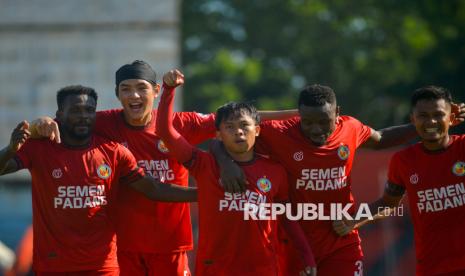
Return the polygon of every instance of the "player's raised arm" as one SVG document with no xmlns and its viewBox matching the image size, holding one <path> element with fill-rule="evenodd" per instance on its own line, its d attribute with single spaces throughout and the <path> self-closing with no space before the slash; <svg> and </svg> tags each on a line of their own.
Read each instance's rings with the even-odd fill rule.
<svg viewBox="0 0 465 276">
<path fill-rule="evenodd" d="M 177 70 L 171 70 L 163 76 L 163 92 L 159 104 L 156 125 L 156 132 L 173 155 L 180 163 L 185 163 L 191 160 L 193 155 L 193 148 L 177 130 L 173 127 L 173 110 L 175 90 L 176 87 L 184 83 L 184 75 Z"/>
<path fill-rule="evenodd" d="M 379 130 L 372 130 L 372 133 L 370 137 L 362 146 L 367 148 L 378 149 L 383 149 L 398 146 L 407 143 L 413 139 L 418 136 L 417 132 L 413 124 L 403 124 L 405 125 L 394 126 L 386 128 Z M 465 106 L 464 102 L 459 104 L 451 104 L 452 108 L 452 112 L 454 119 L 451 125 L 455 126 L 465 121 Z"/>
<path fill-rule="evenodd" d="M 284 120 L 292 118 L 299 115 L 298 111 L 297 109 L 293 109 L 291 110 L 270 110 L 258 111 L 258 113 L 262 121 L 275 120 Z"/>
<path fill-rule="evenodd" d="M 197 201 L 197 188 L 193 187 L 185 187 L 173 184 L 162 183 L 150 176 L 146 176 L 142 178 L 129 184 L 132 188 L 140 192 L 145 195 L 149 199 L 157 201 L 172 202 L 193 202 Z"/>
<path fill-rule="evenodd" d="M 4 148 L 0 151 L 0 175 L 11 173 L 19 170 L 18 164 L 13 158 L 17 152 L 22 146 L 30 136 L 31 134 L 29 130 L 29 123 L 26 121 L 22 121 L 24 122 L 19 123 L 12 133 L 9 145 Z"/>
<path fill-rule="evenodd" d="M 341 236 L 347 235 L 349 233 L 354 229 L 358 228 L 375 221 L 389 217 L 391 212 L 399 205 L 402 199 L 406 189 L 401 186 L 388 182 L 387 182 L 383 196 L 374 202 L 369 205 L 370 213 L 374 214 L 372 219 L 364 218 L 358 221 L 338 220 L 333 222 L 333 228 L 336 233 Z"/>
<path fill-rule="evenodd" d="M 405 125 L 394 126 L 378 130 L 372 130 L 371 136 L 368 139 L 362 146 L 366 148 L 377 149 L 384 149 L 400 145 L 407 143 L 416 137 L 417 135 L 415 128 L 412 124 L 403 124 Z"/>
</svg>

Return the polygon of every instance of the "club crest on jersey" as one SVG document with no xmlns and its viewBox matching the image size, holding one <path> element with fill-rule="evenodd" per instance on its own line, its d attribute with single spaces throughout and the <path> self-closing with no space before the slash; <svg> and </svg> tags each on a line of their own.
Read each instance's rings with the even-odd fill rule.
<svg viewBox="0 0 465 276">
<path fill-rule="evenodd" d="M 341 160 L 345 160 L 349 157 L 350 153 L 348 146 L 341 144 L 343 145 L 340 145 L 337 151 L 338 156 Z"/>
<path fill-rule="evenodd" d="M 272 184 L 270 180 L 265 177 L 263 177 L 257 180 L 257 186 L 260 191 L 265 192 L 269 192 L 271 190 L 272 186 Z"/>
<path fill-rule="evenodd" d="M 97 168 L 97 172 L 98 176 L 102 179 L 108 179 L 110 177 L 111 173 L 112 172 L 110 167 L 104 163 Z"/>
<path fill-rule="evenodd" d="M 455 163 L 452 169 L 452 172 L 457 176 L 464 176 L 465 174 L 465 162 L 459 161 Z"/>
<path fill-rule="evenodd" d="M 167 148 L 162 140 L 159 140 L 157 146 L 158 150 L 163 153 L 167 153 L 169 152 L 168 148 Z"/>
</svg>

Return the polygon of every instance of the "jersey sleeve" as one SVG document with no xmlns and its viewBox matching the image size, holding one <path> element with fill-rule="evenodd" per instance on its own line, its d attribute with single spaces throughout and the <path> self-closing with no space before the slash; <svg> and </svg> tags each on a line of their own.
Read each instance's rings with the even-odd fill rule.
<svg viewBox="0 0 465 276">
<path fill-rule="evenodd" d="M 185 163 L 191 160 L 193 155 L 194 148 L 176 129 L 173 124 L 173 118 L 174 116 L 173 111 L 175 88 L 163 85 L 163 92 L 159 104 L 156 125 L 156 133 L 158 134 L 165 144 L 174 158 L 178 160 L 181 163 Z"/>
<path fill-rule="evenodd" d="M 216 130 L 215 125 L 215 113 L 207 114 L 203 114 L 195 112 L 179 112 L 174 114 L 173 123 L 174 126 L 183 137 L 191 144 L 198 144 L 203 142 L 208 139 L 215 137 Z"/>
<path fill-rule="evenodd" d="M 280 180 L 277 192 L 274 198 L 274 201 L 279 202 L 285 202 L 289 201 L 289 188 L 287 174 L 284 168 L 280 167 L 279 169 L 283 172 L 279 173 L 281 174 L 281 180 Z"/>
<path fill-rule="evenodd" d="M 214 160 L 212 155 L 199 149 L 195 148 L 193 151 L 193 155 L 191 160 L 183 165 L 188 169 L 192 176 L 197 177 L 203 173 L 213 170 L 216 165 L 216 163 Z M 200 183 L 196 184 L 199 185 Z"/>
<path fill-rule="evenodd" d="M 34 140 L 30 139 L 26 141 L 16 153 L 14 157 L 14 159 L 17 163 L 18 169 L 30 169 L 32 166 L 32 160 L 35 152 L 34 149 L 39 149 L 38 145 L 35 146 L 36 142 L 41 140 Z"/>
<path fill-rule="evenodd" d="M 145 176 L 143 169 L 138 166 L 135 158 L 131 152 L 122 145 L 116 144 L 117 158 L 117 166 L 119 173 L 119 180 L 121 184 L 129 184 L 136 181 L 140 179 Z"/>
<path fill-rule="evenodd" d="M 353 128 L 356 134 L 356 146 L 357 148 L 364 143 L 371 137 L 372 133 L 372 128 L 362 123 L 356 119 L 352 117 L 349 117 L 352 124 L 352 128 Z"/>
<path fill-rule="evenodd" d="M 401 171 L 402 166 L 400 161 L 400 157 L 399 153 L 395 153 L 392 157 L 389 164 L 388 175 L 388 182 L 394 185 L 397 185 L 402 187 L 405 188 L 405 185 L 402 180 L 402 176 Z"/>
</svg>

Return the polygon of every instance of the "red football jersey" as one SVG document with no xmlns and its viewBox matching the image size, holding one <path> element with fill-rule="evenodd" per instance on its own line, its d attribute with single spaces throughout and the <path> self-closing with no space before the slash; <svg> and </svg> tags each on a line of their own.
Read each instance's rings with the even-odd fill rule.
<svg viewBox="0 0 465 276">
<path fill-rule="evenodd" d="M 84 148 L 69 148 L 62 144 L 57 144 L 47 139 L 39 140 L 28 140 L 17 153 L 16 158 L 19 167 L 29 169 L 32 177 L 33 227 L 33 266 L 36 271 L 78 271 L 117 267 L 115 228 L 109 210 L 118 186 L 129 186 L 125 185 L 144 176 L 143 170 L 137 167 L 136 161 L 132 154 L 125 148 L 117 143 L 108 141 L 98 136 L 93 136 L 90 145 Z"/>
<path fill-rule="evenodd" d="M 319 147 L 315 146 L 301 133 L 300 118 L 296 117 L 288 120 L 280 121 L 268 121 L 261 124 L 261 131 L 256 148 L 261 152 L 269 155 L 280 162 L 288 171 L 290 200 L 294 203 L 305 203 L 324 204 L 324 215 L 330 215 L 329 203 L 355 203 L 351 191 L 351 171 L 356 149 L 371 136 L 371 128 L 348 116 L 340 116 L 336 124 L 336 128 L 327 141 L 326 145 Z M 348 245 L 360 243 L 358 232 L 354 231 L 343 237 L 338 236 L 334 231 L 330 220 L 313 220 L 309 221 L 299 220 L 302 228 L 305 233 L 317 260 L 323 258 L 338 249 Z M 355 208 L 351 207 L 348 213 L 353 213 Z"/>
<path fill-rule="evenodd" d="M 199 229 L 199 242 L 196 263 L 196 275 L 278 275 L 276 244 L 277 240 L 276 228 L 277 220 L 245 220 L 243 208 L 246 203 L 252 204 L 269 203 L 287 200 L 287 178 L 285 170 L 281 165 L 263 157 L 257 156 L 253 161 L 239 164 L 243 170 L 250 184 L 246 192 L 233 194 L 224 192 L 219 182 L 220 176 L 219 168 L 213 156 L 197 149 L 194 154 L 195 158 L 191 167 L 190 171 L 197 181 L 198 189 Z"/>
<path fill-rule="evenodd" d="M 151 253 L 165 253 L 188 250 L 193 248 L 189 203 L 165 203 L 151 201 L 139 193 L 127 187 L 123 187 L 118 202 L 117 230 L 118 240 L 118 248 L 125 251 Z M 134 127 L 126 123 L 123 116 L 123 111 L 121 109 L 97 112 L 95 133 L 124 145 L 134 154 L 138 164 L 146 173 L 163 182 L 176 184 L 184 186 L 188 186 L 188 171 L 172 157 L 160 138 L 155 134 L 157 110 L 153 110 L 150 124 L 144 127 Z M 204 115 L 193 112 L 174 113 L 173 123 L 176 129 L 192 144 L 197 144 L 215 135 L 214 114 Z"/>
<path fill-rule="evenodd" d="M 465 135 L 459 136 L 453 135 L 451 139 L 451 143 L 447 149 L 440 152 L 432 153 L 425 150 L 420 142 L 396 153 L 391 159 L 388 176 L 389 182 L 403 187 L 407 190 L 412 221 L 413 221 L 417 262 L 417 273 L 421 275 L 425 274 L 429 275 L 446 273 L 465 269 L 465 243 L 463 239 L 465 229 Z"/>
</svg>

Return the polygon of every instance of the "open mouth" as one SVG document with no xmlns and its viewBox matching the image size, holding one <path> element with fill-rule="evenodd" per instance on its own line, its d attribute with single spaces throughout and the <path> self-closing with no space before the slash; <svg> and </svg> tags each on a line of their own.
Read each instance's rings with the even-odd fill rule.
<svg viewBox="0 0 465 276">
<path fill-rule="evenodd" d="M 432 134 L 438 133 L 439 132 L 439 128 L 435 127 L 433 128 L 425 128 L 425 133 Z"/>
<path fill-rule="evenodd" d="M 142 110 L 143 106 L 143 104 L 141 103 L 130 103 L 129 106 L 131 110 L 137 112 Z"/>
</svg>

